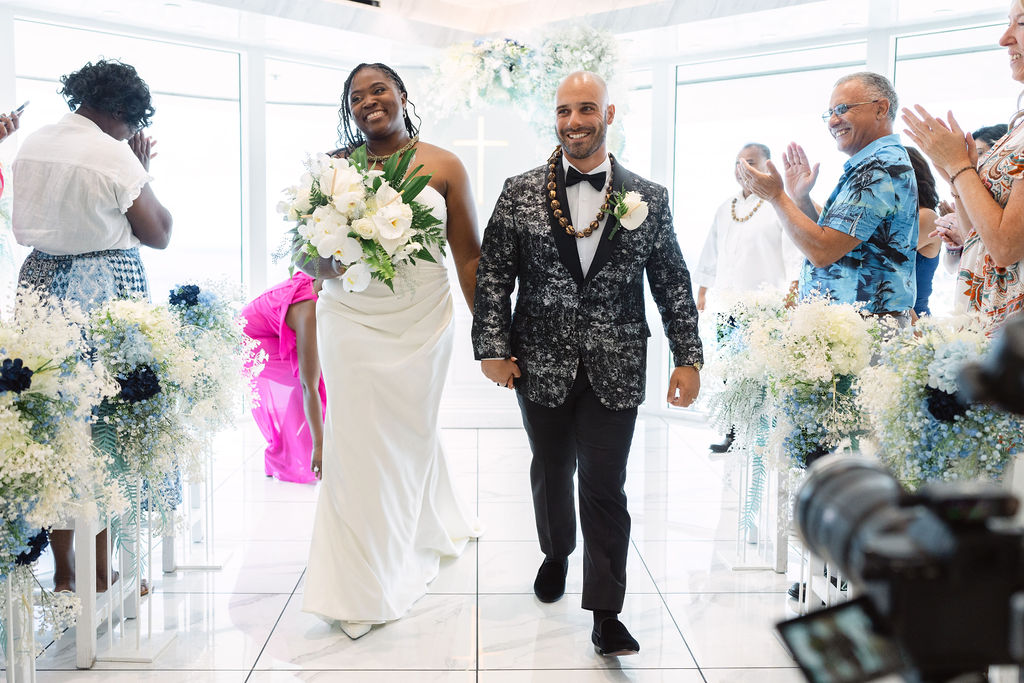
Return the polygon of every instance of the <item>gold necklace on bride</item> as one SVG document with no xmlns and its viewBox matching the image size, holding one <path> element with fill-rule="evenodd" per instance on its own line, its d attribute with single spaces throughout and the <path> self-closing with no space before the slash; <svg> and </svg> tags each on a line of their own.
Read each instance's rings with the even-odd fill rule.
<svg viewBox="0 0 1024 683">
<path fill-rule="evenodd" d="M 391 157 L 395 155 L 400 155 L 412 148 L 418 142 L 419 138 L 418 134 L 411 138 L 406 144 L 394 152 L 389 154 L 379 155 L 370 153 L 370 151 L 367 142 L 367 159 L 371 162 L 381 162 L 386 161 Z"/>
<path fill-rule="evenodd" d="M 734 197 L 731 202 L 731 216 L 733 221 L 740 223 L 750 220 L 762 205 L 765 201 L 763 199 L 759 199 L 758 203 L 754 207 L 747 215 L 741 218 L 737 216 L 736 209 L 738 198 Z"/>
</svg>

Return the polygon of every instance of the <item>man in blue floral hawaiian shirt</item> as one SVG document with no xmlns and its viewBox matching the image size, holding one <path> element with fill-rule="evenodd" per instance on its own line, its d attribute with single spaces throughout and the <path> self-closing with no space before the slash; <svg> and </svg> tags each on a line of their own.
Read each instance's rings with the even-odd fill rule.
<svg viewBox="0 0 1024 683">
<path fill-rule="evenodd" d="M 798 285 L 801 298 L 817 291 L 841 302 L 863 301 L 867 311 L 877 314 L 894 314 L 908 319 L 916 297 L 915 266 L 918 213 L 916 179 L 906 151 L 893 129 L 897 106 L 897 95 L 888 79 L 876 73 L 862 72 L 842 77 L 835 86 L 824 119 L 840 151 L 849 155 L 839 182 L 821 211 L 812 201 L 809 194 L 817 178 L 819 164 L 810 165 L 801 146 L 791 143 L 784 157 L 784 178 L 770 161 L 767 174 L 742 163 L 740 174 L 745 187 L 771 203 L 790 237 L 806 257 Z"/>
</svg>

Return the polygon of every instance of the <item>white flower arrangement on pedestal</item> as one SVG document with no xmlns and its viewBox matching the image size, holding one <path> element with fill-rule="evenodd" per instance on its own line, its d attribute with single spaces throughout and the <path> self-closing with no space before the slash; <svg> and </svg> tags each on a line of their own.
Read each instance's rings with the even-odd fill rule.
<svg viewBox="0 0 1024 683">
<path fill-rule="evenodd" d="M 186 413 L 194 431 L 201 440 L 208 442 L 212 435 L 233 425 L 240 396 L 249 401 L 255 400 L 254 383 L 266 360 L 266 351 L 255 352 L 259 343 L 244 334 L 245 320 L 239 315 L 240 297 L 234 295 L 234 288 L 224 283 L 190 284 L 175 286 L 169 293 L 169 308 L 179 321 L 178 335 L 183 345 L 191 350 L 198 369 L 193 383 L 184 393 Z"/>
<path fill-rule="evenodd" d="M 729 331 L 712 365 L 725 382 L 724 389 L 715 392 L 709 403 L 714 421 L 722 427 L 735 427 L 741 445 L 751 444 L 767 426 L 786 463 L 803 468 L 809 459 L 835 449 L 842 441 L 857 437 L 864 429 L 864 420 L 855 398 L 854 379 L 870 362 L 881 333 L 876 319 L 862 315 L 860 306 L 837 303 L 815 296 L 786 309 L 781 294 L 764 300 L 762 293 L 742 299 L 728 310 L 735 330 Z"/>
<path fill-rule="evenodd" d="M 122 502 L 115 487 L 108 482 L 104 460 L 94 452 L 90 429 L 93 407 L 117 390 L 109 374 L 86 360 L 90 354 L 84 333 L 88 320 L 78 307 L 68 302 L 56 302 L 36 291 L 21 290 L 15 304 L 16 316 L 0 325 L 0 523 L 0 578 L 11 577 L 23 589 L 34 581 L 31 567 L 49 542 L 45 529 L 67 523 L 77 515 L 94 516 L 99 508 L 117 507 Z M 44 625 L 58 634 L 73 622 L 77 613 L 77 599 L 53 595 L 42 589 L 40 603 Z"/>
<path fill-rule="evenodd" d="M 702 391 L 712 424 L 724 432 L 734 430 L 737 448 L 749 448 L 765 436 L 765 420 L 771 418 L 767 401 L 767 378 L 764 367 L 752 346 L 752 333 L 765 328 L 775 329 L 785 317 L 784 292 L 767 289 L 756 291 L 724 296 L 726 303 L 717 323 L 716 330 L 717 343 L 703 374 L 708 378 L 702 381 Z"/>
<path fill-rule="evenodd" d="M 859 380 L 858 400 L 869 417 L 879 449 L 878 455 L 892 470 L 901 483 L 914 490 L 927 481 L 999 478 L 1013 454 L 1024 452 L 1024 422 L 1017 416 L 980 404 L 965 405 L 957 399 L 959 370 L 967 363 L 978 361 L 990 345 L 986 320 L 971 316 L 957 316 L 949 318 L 922 317 L 912 330 L 904 330 L 882 345 L 879 363 L 863 371 Z"/>
<path fill-rule="evenodd" d="M 414 200 L 430 181 L 430 175 L 417 175 L 422 166 L 407 171 L 415 157 L 415 149 L 391 156 L 380 171 L 369 169 L 365 144 L 355 149 L 347 159 L 320 154 L 309 160 L 299 184 L 285 190 L 287 199 L 279 203 L 278 211 L 297 225 L 289 231 L 291 252 L 305 263 L 327 257 L 344 266 L 342 280 L 345 291 L 359 292 L 365 290 L 372 279 L 382 282 L 393 291 L 397 269 L 404 263 L 414 264 L 416 259 L 437 262 L 430 248 L 436 247 L 443 258 L 445 240 L 441 224 L 428 207 Z"/>
<path fill-rule="evenodd" d="M 111 458 L 111 475 L 132 502 L 127 515 L 131 522 L 140 497 L 147 497 L 147 509 L 159 510 L 162 526 L 172 522 L 170 510 L 176 506 L 180 493 L 174 481 L 182 471 L 192 481 L 200 481 L 201 443 L 189 420 L 188 406 L 203 378 L 202 362 L 182 340 L 180 321 L 166 308 L 138 300 L 110 300 L 93 312 L 89 334 L 96 350 L 96 359 L 118 382 L 120 390 L 103 401 L 98 410 L 99 419 L 93 431 L 97 446 Z M 140 479 L 148 494 L 138 489 Z"/>
</svg>

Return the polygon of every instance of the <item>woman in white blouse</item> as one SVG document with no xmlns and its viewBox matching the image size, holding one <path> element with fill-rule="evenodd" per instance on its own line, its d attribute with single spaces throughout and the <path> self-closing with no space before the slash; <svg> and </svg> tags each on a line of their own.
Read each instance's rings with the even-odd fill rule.
<svg viewBox="0 0 1024 683">
<path fill-rule="evenodd" d="M 76 301 L 86 312 L 112 298 L 149 297 L 147 278 L 137 249 L 140 244 L 160 249 L 169 245 L 172 217 L 152 192 L 148 170 L 153 142 L 141 132 L 154 115 L 149 89 L 132 66 L 115 61 L 100 60 L 62 78 L 62 94 L 73 112 L 26 137 L 13 163 L 13 233 L 20 244 L 34 248 L 20 269 L 19 285 L 37 288 L 58 299 Z M 50 534 L 55 558 L 55 589 L 73 589 L 74 573 L 71 531 L 54 531 Z M 106 590 L 106 531 L 97 536 L 97 589 Z"/>
</svg>

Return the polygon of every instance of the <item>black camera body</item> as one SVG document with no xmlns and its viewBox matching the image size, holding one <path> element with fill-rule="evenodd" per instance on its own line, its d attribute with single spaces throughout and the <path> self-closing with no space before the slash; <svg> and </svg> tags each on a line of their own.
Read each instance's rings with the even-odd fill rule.
<svg viewBox="0 0 1024 683">
<path fill-rule="evenodd" d="M 1024 532 L 1006 524 L 1017 511 L 1018 501 L 1004 489 L 992 483 L 948 483 L 927 485 L 914 495 L 907 493 L 879 463 L 865 459 L 835 456 L 814 463 L 797 500 L 796 521 L 807 546 L 844 574 L 868 599 L 879 618 L 881 634 L 891 637 L 925 680 L 944 681 L 963 673 L 985 670 L 990 664 L 1013 663 L 1024 660 L 1024 650 L 1015 634 L 1022 615 L 1014 615 L 1014 595 L 1024 594 Z"/>
<path fill-rule="evenodd" d="M 1024 664 L 1024 530 L 1011 525 L 1020 503 L 1003 486 L 990 482 L 932 483 L 910 495 L 877 461 L 832 455 L 813 464 L 796 501 L 795 519 L 806 546 L 846 577 L 865 596 L 838 607 L 822 610 L 778 625 L 780 632 L 809 680 L 839 683 L 867 681 L 895 671 L 912 672 L 921 681 L 947 681 L 972 672 L 984 673 L 991 664 Z M 963 402 L 986 402 L 1013 413 L 1024 416 L 1024 315 L 1015 315 L 1001 330 L 983 361 L 961 371 L 959 399 Z"/>
</svg>

